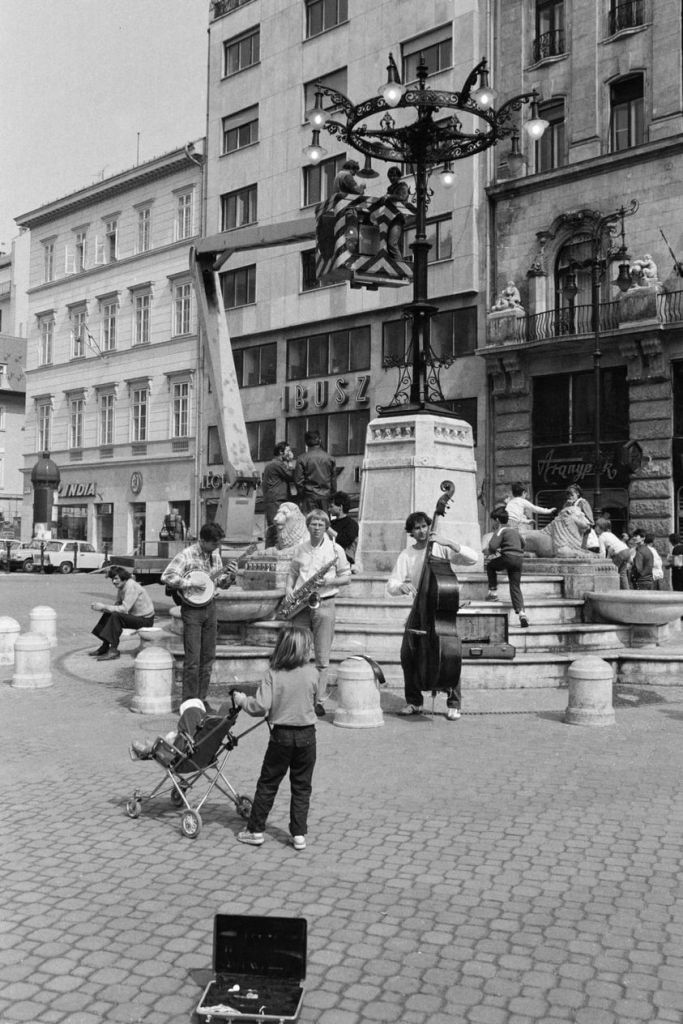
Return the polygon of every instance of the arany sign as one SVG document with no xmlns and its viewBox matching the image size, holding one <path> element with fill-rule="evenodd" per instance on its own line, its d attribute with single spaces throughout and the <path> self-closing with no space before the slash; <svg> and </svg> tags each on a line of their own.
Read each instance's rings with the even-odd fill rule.
<svg viewBox="0 0 683 1024">
<path fill-rule="evenodd" d="M 78 482 L 68 483 L 61 481 L 58 487 L 58 498 L 79 497 L 96 497 L 96 482 Z"/>
<path fill-rule="evenodd" d="M 532 483 L 534 491 L 567 487 L 571 483 L 592 484 L 594 475 L 594 449 L 588 445 L 563 445 L 550 447 L 533 447 L 533 478 Z M 601 449 L 601 463 L 599 468 L 602 484 L 614 487 L 627 487 L 633 467 L 629 458 L 629 445 L 622 445 L 618 444 L 602 444 Z"/>
<path fill-rule="evenodd" d="M 331 405 L 342 407 L 348 404 L 365 405 L 369 400 L 368 391 L 370 383 L 370 375 L 360 375 L 351 380 L 341 377 L 332 381 L 326 380 L 284 385 L 282 403 L 284 412 L 301 411 L 313 408 L 324 409 Z"/>
</svg>

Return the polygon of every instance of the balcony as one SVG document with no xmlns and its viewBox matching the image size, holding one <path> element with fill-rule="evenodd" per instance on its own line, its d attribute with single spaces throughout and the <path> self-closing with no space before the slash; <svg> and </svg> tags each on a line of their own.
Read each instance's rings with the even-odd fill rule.
<svg viewBox="0 0 683 1024">
<path fill-rule="evenodd" d="M 560 56 L 566 52 L 565 45 L 565 33 L 563 29 L 557 29 L 542 34 L 534 39 L 532 50 L 533 58 L 533 62 L 537 63 L 548 58 Z"/>
<path fill-rule="evenodd" d="M 624 2 L 612 4 L 608 17 L 608 31 L 609 35 L 613 35 L 621 31 L 638 27 L 644 25 L 644 0 L 624 0 Z"/>
</svg>

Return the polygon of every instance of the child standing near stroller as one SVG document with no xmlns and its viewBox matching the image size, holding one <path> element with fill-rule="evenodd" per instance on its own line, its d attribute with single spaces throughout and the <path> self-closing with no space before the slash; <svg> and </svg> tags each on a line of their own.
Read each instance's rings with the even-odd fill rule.
<svg viewBox="0 0 683 1024">
<path fill-rule="evenodd" d="M 314 664 L 310 662 L 314 641 L 309 629 L 287 624 L 280 629 L 268 672 L 253 698 L 234 690 L 232 695 L 235 704 L 254 717 L 265 716 L 272 731 L 264 759 L 247 827 L 236 836 L 240 842 L 255 846 L 263 845 L 265 824 L 284 776 L 289 770 L 291 795 L 289 828 L 294 848 L 303 851 L 306 847 L 307 824 L 316 754 L 315 706 L 321 696 L 320 676 Z"/>
</svg>

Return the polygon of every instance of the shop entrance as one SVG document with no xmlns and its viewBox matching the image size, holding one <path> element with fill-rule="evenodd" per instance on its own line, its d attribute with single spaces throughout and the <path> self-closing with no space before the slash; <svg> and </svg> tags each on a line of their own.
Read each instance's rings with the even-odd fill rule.
<svg viewBox="0 0 683 1024">
<path fill-rule="evenodd" d="M 130 522 L 133 541 L 133 554 L 140 555 L 145 555 L 146 533 L 146 507 L 145 503 L 131 503 L 130 508 Z"/>
<path fill-rule="evenodd" d="M 88 505 L 80 505 L 58 506 L 57 513 L 57 538 L 73 540 L 87 540 Z"/>
</svg>

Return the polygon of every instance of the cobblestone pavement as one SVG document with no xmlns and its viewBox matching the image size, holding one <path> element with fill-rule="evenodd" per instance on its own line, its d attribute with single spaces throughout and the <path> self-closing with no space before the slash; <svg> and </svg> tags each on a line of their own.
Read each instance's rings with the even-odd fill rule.
<svg viewBox="0 0 683 1024">
<path fill-rule="evenodd" d="M 57 608 L 59 645 L 53 653 L 53 687 L 33 692 L 11 688 L 12 668 L 0 665 L 0 727 L 5 757 L 2 840 L 3 909 L 0 915 L 0 1021 L 4 1024 L 101 1024 L 105 1022 L 188 1024 L 210 973 L 214 913 L 302 915 L 308 919 L 308 969 L 301 1021 L 305 1023 L 498 1024 L 634 1024 L 683 1021 L 683 806 L 679 792 L 683 765 L 683 687 L 619 691 L 615 725 L 604 728 L 571 727 L 561 721 L 567 693 L 543 691 L 468 694 L 464 671 L 465 715 L 455 724 L 438 715 L 410 721 L 396 716 L 397 696 L 384 695 L 385 726 L 364 730 L 334 728 L 329 718 L 320 723 L 308 850 L 298 853 L 287 845 L 287 789 L 276 800 L 263 848 L 246 848 L 235 841 L 241 822 L 228 800 L 213 794 L 202 810 L 203 828 L 196 841 L 183 837 L 169 799 L 158 800 L 133 821 L 123 807 L 134 787 L 149 788 L 161 775 L 155 762 L 132 763 L 126 751 L 131 738 L 167 731 L 176 719 L 133 715 L 127 710 L 133 686 L 133 652 L 114 662 L 97 664 L 84 653 L 91 648 L 89 602 L 108 589 L 104 581 L 80 577 L 0 578 L 0 614 L 14 616 L 26 632 L 29 609 L 40 603 Z M 238 790 L 251 794 L 268 735 L 264 727 L 247 736 L 230 756 L 227 774 Z M 254 724 L 242 714 L 236 733 Z"/>
</svg>

